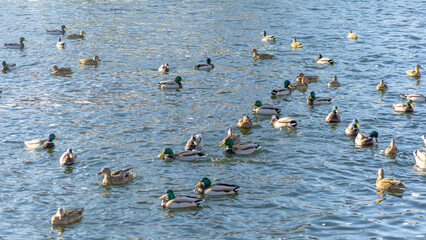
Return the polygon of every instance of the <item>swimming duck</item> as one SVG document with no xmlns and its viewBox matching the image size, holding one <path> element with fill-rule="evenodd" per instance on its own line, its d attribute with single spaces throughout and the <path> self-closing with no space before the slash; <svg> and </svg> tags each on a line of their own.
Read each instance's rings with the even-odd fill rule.
<svg viewBox="0 0 426 240">
<path fill-rule="evenodd" d="M 296 120 L 289 117 L 287 117 L 279 118 L 278 116 L 274 115 L 272 115 L 270 123 L 274 128 L 291 127 L 296 127 L 298 123 L 297 122 Z"/>
<path fill-rule="evenodd" d="M 348 126 L 345 131 L 346 134 L 350 136 L 357 136 L 359 132 L 360 131 L 358 127 L 360 127 L 360 124 L 359 124 L 357 119 L 353 119 L 353 120 Z"/>
<path fill-rule="evenodd" d="M 412 100 L 408 100 L 406 104 L 401 103 L 397 104 L 394 104 L 393 107 L 394 110 L 400 112 L 413 112 L 414 110 L 414 106 Z"/>
<path fill-rule="evenodd" d="M 260 59 L 270 59 L 274 58 L 274 55 L 265 53 L 258 53 L 257 50 L 258 49 L 252 48 L 251 52 L 249 53 L 253 53 L 253 57 L 255 60 Z"/>
<path fill-rule="evenodd" d="M 370 146 L 374 145 L 373 136 L 376 140 L 377 143 L 378 141 L 378 132 L 374 131 L 370 134 L 369 138 L 367 135 L 366 135 L 360 132 L 359 131 L 355 140 L 355 144 L 361 146 Z"/>
<path fill-rule="evenodd" d="M 308 84 L 313 82 L 317 82 L 319 78 L 318 76 L 314 75 L 304 75 L 303 73 L 299 73 L 297 77 L 296 76 L 296 81 L 298 82 L 302 82 L 303 77 L 305 77 L 305 80 L 306 78 Z"/>
<path fill-rule="evenodd" d="M 82 217 L 82 216 L 86 209 L 82 208 L 66 209 L 58 208 L 57 212 L 51 219 L 51 223 L 56 225 L 60 225 L 71 224 L 76 222 L 83 218 Z"/>
<path fill-rule="evenodd" d="M 316 97 L 314 92 L 312 91 L 308 97 L 307 99 L 307 103 L 308 105 L 312 105 L 327 104 L 331 102 L 332 100 L 331 98 L 323 97 Z"/>
<path fill-rule="evenodd" d="M 182 88 L 182 83 L 180 82 L 183 82 L 182 78 L 179 76 L 178 76 L 174 79 L 176 80 L 170 80 L 162 81 L 157 83 L 158 87 L 162 89 L 175 89 Z"/>
<path fill-rule="evenodd" d="M 376 187 L 383 190 L 388 190 L 392 189 L 405 188 L 402 181 L 399 180 L 394 178 L 384 178 L 384 172 L 382 168 L 380 168 L 376 174 L 377 175 L 378 175 L 376 182 Z"/>
<path fill-rule="evenodd" d="M 211 183 L 210 179 L 203 177 L 200 181 L 196 186 L 194 187 L 199 188 L 195 191 L 201 194 L 208 195 L 228 195 L 237 193 L 240 189 L 240 186 L 232 184 L 218 183 Z"/>
<path fill-rule="evenodd" d="M 296 38 L 294 38 L 291 44 L 291 47 L 296 48 L 302 48 L 303 46 L 304 45 L 299 42 L 297 42 Z"/>
<path fill-rule="evenodd" d="M 341 86 L 337 79 L 337 76 L 334 76 L 332 82 L 331 80 L 328 84 L 328 87 L 339 87 Z"/>
<path fill-rule="evenodd" d="M 337 106 L 334 106 L 332 110 L 332 112 L 331 112 L 327 115 L 326 120 L 329 123 L 335 123 L 340 122 L 341 118 L 340 115 L 338 115 L 339 112 Z"/>
<path fill-rule="evenodd" d="M 319 54 L 314 58 L 317 59 L 316 62 L 318 65 L 324 65 L 328 64 L 332 65 L 334 64 L 334 60 L 333 60 L 330 58 L 323 58 L 321 54 Z"/>
<path fill-rule="evenodd" d="M 164 74 L 169 72 L 169 67 L 168 63 L 164 63 L 166 64 L 161 65 L 158 70 L 159 72 L 164 73 Z"/>
<path fill-rule="evenodd" d="M 58 35 L 64 34 L 66 31 L 65 32 L 66 27 L 67 26 L 63 25 L 62 24 L 61 29 L 57 29 L 47 30 L 46 28 L 46 32 L 47 34 Z"/>
<path fill-rule="evenodd" d="M 6 48 L 13 49 L 20 49 L 24 48 L 24 43 L 22 42 L 26 41 L 24 37 L 22 37 L 21 36 L 20 41 L 19 43 L 4 43 L 4 47 Z"/>
<path fill-rule="evenodd" d="M 195 69 L 198 70 L 211 70 L 215 67 L 213 66 L 215 65 L 211 64 L 211 59 L 209 58 L 207 58 L 206 62 L 208 63 L 199 64 L 195 65 Z"/>
<path fill-rule="evenodd" d="M 202 135 L 200 134 L 193 134 L 187 142 L 186 146 L 185 147 L 185 151 L 194 151 L 192 150 L 202 151 L 204 146 L 204 141 L 203 143 Z"/>
<path fill-rule="evenodd" d="M 64 48 L 65 46 L 65 42 L 60 39 L 62 38 L 58 37 L 58 41 L 56 45 L 58 49 L 59 48 Z"/>
<path fill-rule="evenodd" d="M 246 114 L 244 117 L 238 120 L 237 126 L 243 128 L 248 129 L 252 127 L 253 125 L 252 121 L 250 119 Z"/>
<path fill-rule="evenodd" d="M 271 91 L 271 95 L 274 96 L 279 96 L 286 95 L 290 94 L 292 90 L 290 89 L 289 84 L 290 86 L 290 82 L 289 80 L 285 80 L 284 83 L 284 88 L 276 88 Z"/>
<path fill-rule="evenodd" d="M 59 160 L 61 166 L 64 165 L 71 165 L 75 163 L 75 159 L 76 157 L 73 152 L 71 148 L 68 148 L 67 151 L 62 154 Z"/>
<path fill-rule="evenodd" d="M 52 69 L 54 75 L 55 74 L 68 74 L 72 73 L 72 72 L 71 68 L 59 67 L 59 68 L 55 65 L 53 65 L 51 69 Z"/>
<path fill-rule="evenodd" d="M 267 36 L 266 33 L 266 31 L 263 31 L 259 34 L 263 35 L 262 39 L 261 40 L 262 42 L 267 43 L 271 42 L 275 42 L 276 40 L 275 36 L 271 35 Z"/>
<path fill-rule="evenodd" d="M 421 72 L 420 74 L 419 69 L 423 69 L 418 63 L 415 67 L 415 70 L 413 70 L 411 69 L 406 71 L 406 74 L 411 77 L 419 77 L 421 76 Z"/>
<path fill-rule="evenodd" d="M 16 68 L 16 64 L 14 63 L 8 63 L 5 61 L 3 61 L 2 64 L 1 69 L 2 67 L 2 71 L 8 71 L 14 68 L 15 66 Z"/>
<path fill-rule="evenodd" d="M 208 155 L 198 150 L 187 151 L 185 151 L 175 154 L 174 154 L 172 149 L 170 148 L 166 148 L 162 153 L 158 155 L 158 158 L 162 158 L 165 155 L 164 159 L 169 160 L 189 161 L 192 161 L 202 157 L 204 157 Z"/>
<path fill-rule="evenodd" d="M 257 100 L 254 104 L 249 107 L 254 107 L 253 112 L 256 114 L 262 114 L 266 115 L 279 114 L 281 111 L 281 109 L 277 107 L 270 104 L 261 104 L 263 103 L 259 100 Z"/>
<path fill-rule="evenodd" d="M 412 100 L 414 102 L 422 102 L 426 101 L 426 97 L 420 94 L 404 94 L 400 96 L 408 100 Z"/>
<path fill-rule="evenodd" d="M 293 90 L 297 89 L 301 91 L 306 91 L 306 90 L 308 87 L 308 81 L 306 76 L 303 76 L 301 79 L 301 80 L 289 85 L 289 87 L 292 91 Z"/>
<path fill-rule="evenodd" d="M 54 135 L 56 134 L 51 133 L 48 137 L 48 141 L 46 141 L 43 139 L 29 140 L 31 141 L 24 141 L 25 145 L 29 148 L 42 148 L 40 147 L 47 148 L 53 148 L 54 146 L 53 140 L 60 140 Z"/>
<path fill-rule="evenodd" d="M 78 34 L 74 33 L 66 36 L 67 39 L 76 39 L 80 38 L 83 39 L 85 34 L 87 34 L 83 31 L 80 31 L 80 34 Z"/>
<path fill-rule="evenodd" d="M 105 174 L 104 178 L 102 182 L 103 185 L 117 185 L 126 183 L 130 181 L 135 177 L 135 173 L 128 171 L 133 168 L 132 167 L 125 169 L 117 170 L 111 173 L 111 170 L 108 168 L 103 168 L 99 173 L 95 174 L 98 175 Z"/>
<path fill-rule="evenodd" d="M 353 33 L 350 29 L 349 32 L 347 36 L 347 38 L 354 40 L 356 40 L 358 37 L 356 33 Z"/>
<path fill-rule="evenodd" d="M 228 133 L 227 137 L 226 137 L 219 143 L 222 144 L 228 139 L 230 139 L 235 143 L 239 143 L 241 139 L 241 133 L 239 133 L 233 134 L 232 129 L 233 128 L 228 128 Z"/>
<path fill-rule="evenodd" d="M 382 80 L 380 82 L 376 87 L 377 90 L 380 91 L 387 91 L 388 89 L 388 87 L 386 83 Z"/>
<path fill-rule="evenodd" d="M 390 145 L 390 146 L 385 149 L 385 154 L 388 155 L 395 154 L 399 152 L 398 148 L 396 148 L 395 140 L 393 139 L 392 138 Z"/>
<path fill-rule="evenodd" d="M 101 61 L 98 56 L 94 56 L 93 59 L 81 59 L 77 60 L 79 61 L 79 64 L 84 65 L 97 65 L 99 61 Z"/>
<path fill-rule="evenodd" d="M 421 151 L 419 148 L 418 150 L 414 151 L 413 150 L 413 154 L 414 156 L 416 161 L 416 165 L 414 165 L 420 168 L 426 168 L 426 153 Z"/>
<path fill-rule="evenodd" d="M 164 208 L 181 208 L 194 207 L 200 205 L 204 200 L 198 197 L 187 196 L 183 195 L 175 195 L 173 191 L 172 190 L 168 190 L 159 198 L 162 199 L 161 206 Z"/>
<path fill-rule="evenodd" d="M 225 142 L 220 145 L 220 147 L 227 145 L 225 152 L 229 154 L 246 155 L 254 153 L 257 150 L 261 148 L 261 146 L 257 144 L 247 143 L 240 143 L 234 146 L 234 143 L 232 139 L 227 139 Z"/>
</svg>

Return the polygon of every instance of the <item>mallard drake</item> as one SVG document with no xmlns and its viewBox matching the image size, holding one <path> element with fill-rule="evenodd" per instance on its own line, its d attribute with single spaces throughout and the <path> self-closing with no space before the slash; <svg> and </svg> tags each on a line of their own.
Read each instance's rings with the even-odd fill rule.
<svg viewBox="0 0 426 240">
<path fill-rule="evenodd" d="M 360 127 L 360 124 L 359 124 L 357 119 L 353 119 L 353 120 L 348 126 L 345 131 L 346 134 L 350 136 L 357 136 L 359 132 L 360 131 L 358 127 Z"/>
<path fill-rule="evenodd" d="M 58 41 L 56 45 L 58 49 L 59 48 L 64 48 L 65 46 L 65 42 L 60 39 L 62 38 L 58 37 Z"/>
<path fill-rule="evenodd" d="M 175 154 L 171 148 L 166 148 L 162 153 L 158 155 L 158 158 L 162 158 L 165 155 L 164 159 L 169 160 L 189 161 L 192 161 L 202 157 L 204 157 L 208 155 L 200 151 L 196 150 L 189 151 L 185 151 Z"/>
<path fill-rule="evenodd" d="M 178 76 L 174 79 L 176 80 L 169 80 L 158 82 L 157 84 L 160 89 L 175 89 L 182 88 L 182 83 L 180 82 L 183 82 L 182 78 L 179 76 Z"/>
<path fill-rule="evenodd" d="M 263 31 L 259 34 L 263 35 L 262 39 L 261 40 L 262 42 L 267 43 L 271 42 L 275 42 L 276 40 L 275 36 L 271 35 L 266 36 L 268 35 L 266 35 L 266 31 Z"/>
<path fill-rule="evenodd" d="M 332 65 L 334 64 L 334 60 L 330 58 L 323 58 L 321 54 L 319 54 L 314 58 L 317 59 L 316 62 L 318 65 L 324 65 L 328 64 Z"/>
<path fill-rule="evenodd" d="M 307 99 L 307 103 L 308 105 L 312 105 L 327 104 L 331 102 L 332 100 L 331 98 L 323 97 L 316 97 L 314 92 L 312 91 L 308 97 Z"/>
<path fill-rule="evenodd" d="M 228 133 L 227 137 L 226 137 L 219 143 L 222 144 L 228 139 L 234 140 L 232 141 L 235 143 L 239 143 L 241 139 L 241 133 L 239 133 L 233 134 L 231 126 L 229 129 L 228 127 Z"/>
<path fill-rule="evenodd" d="M 84 65 L 97 65 L 99 61 L 101 61 L 98 56 L 94 56 L 93 59 L 81 59 L 77 60 L 79 61 L 79 64 Z"/>
<path fill-rule="evenodd" d="M 58 208 L 57 212 L 51 219 L 51 223 L 56 225 L 60 225 L 71 224 L 76 222 L 83 218 L 82 217 L 82 216 L 86 209 L 82 208 L 66 209 Z"/>
<path fill-rule="evenodd" d="M 271 95 L 274 96 L 279 96 L 286 95 L 290 94 L 292 90 L 290 89 L 289 84 L 290 86 L 290 82 L 289 80 L 285 80 L 284 83 L 284 88 L 276 88 L 271 91 Z"/>
<path fill-rule="evenodd" d="M 158 70 L 160 72 L 165 74 L 169 72 L 169 67 L 168 63 L 164 63 L 166 64 L 161 65 Z"/>
<path fill-rule="evenodd" d="M 370 146 L 374 145 L 373 136 L 376 140 L 377 143 L 378 141 L 378 132 L 374 131 L 370 134 L 370 136 L 369 137 L 363 133 L 360 132 L 359 131 L 355 140 L 355 144 L 361 146 Z"/>
<path fill-rule="evenodd" d="M 59 67 L 59 68 L 55 65 L 53 65 L 51 69 L 52 69 L 54 75 L 55 74 L 68 74 L 72 73 L 72 72 L 71 68 Z"/>
<path fill-rule="evenodd" d="M 347 36 L 347 38 L 354 40 L 356 40 L 358 37 L 356 33 L 353 33 L 350 29 L 349 32 Z"/>
<path fill-rule="evenodd" d="M 415 70 L 413 70 L 411 69 L 406 71 L 407 76 L 414 77 L 419 77 L 421 76 L 421 72 L 420 74 L 419 69 L 423 69 L 418 63 L 415 67 Z"/>
<path fill-rule="evenodd" d="M 384 81 L 385 80 L 381 80 L 380 82 L 376 87 L 377 90 L 380 91 L 386 91 L 388 90 L 388 86 L 387 85 Z"/>
<path fill-rule="evenodd" d="M 332 82 L 331 80 L 328 84 L 328 87 L 339 87 L 342 85 L 338 82 L 337 77 L 338 76 L 334 76 Z"/>
<path fill-rule="evenodd" d="M 414 105 L 412 101 L 413 100 L 408 100 L 406 104 L 401 103 L 397 104 L 394 104 L 393 107 L 394 110 L 400 112 L 413 112 L 414 110 Z"/>
<path fill-rule="evenodd" d="M 125 169 L 117 170 L 111 173 L 111 170 L 108 168 L 103 168 L 99 173 L 95 174 L 98 175 L 105 174 L 104 178 L 102 182 L 103 185 L 117 185 L 126 183 L 132 180 L 135 176 L 135 174 L 129 170 L 133 168 L 132 167 Z"/>
<path fill-rule="evenodd" d="M 234 194 L 238 192 L 240 188 L 240 186 L 232 184 L 218 183 L 211 183 L 210 179 L 203 177 L 200 181 L 195 187 L 195 188 L 199 188 L 195 191 L 200 194 L 209 195 L 227 195 Z"/>
<path fill-rule="evenodd" d="M 234 146 L 234 143 L 232 139 L 227 139 L 225 142 L 220 145 L 220 147 L 227 145 L 226 146 L 226 153 L 231 154 L 246 155 L 254 153 L 257 150 L 261 148 L 261 146 L 257 144 L 247 143 L 240 143 Z"/>
<path fill-rule="evenodd" d="M 66 36 L 67 39 L 76 39 L 80 38 L 83 39 L 85 34 L 87 34 L 83 31 L 80 31 L 80 34 L 78 34 L 74 33 Z"/>
<path fill-rule="evenodd" d="M 339 114 L 338 114 L 339 112 L 337 106 L 334 106 L 331 112 L 327 115 L 326 120 L 329 123 L 336 123 L 341 121 L 341 118 Z"/>
<path fill-rule="evenodd" d="M 199 205 L 204 201 L 202 198 L 189 196 L 181 195 L 175 195 L 173 191 L 172 190 L 168 190 L 158 199 L 163 199 L 161 202 L 161 206 L 164 208 L 181 208 L 194 207 Z"/>
<path fill-rule="evenodd" d="M 414 151 L 413 150 L 413 154 L 414 156 L 416 161 L 416 165 L 414 165 L 420 168 L 426 168 L 426 153 L 421 151 L 419 148 L 418 150 Z"/>
<path fill-rule="evenodd" d="M 308 87 L 308 81 L 306 76 L 302 76 L 301 80 L 289 85 L 289 87 L 292 91 L 293 90 L 297 89 L 301 91 L 305 91 Z"/>
<path fill-rule="evenodd" d="M 76 157 L 73 152 L 71 148 L 68 148 L 67 151 L 62 154 L 59 160 L 60 165 L 71 165 L 75 163 L 75 159 Z"/>
<path fill-rule="evenodd" d="M 399 180 L 394 178 L 384 178 L 384 172 L 382 168 L 380 168 L 376 174 L 377 175 L 378 175 L 376 182 L 376 186 L 378 189 L 387 190 L 402 188 L 405 188 L 402 181 Z"/>
<path fill-rule="evenodd" d="M 13 49 L 20 49 L 24 48 L 24 43 L 22 42 L 26 41 L 24 37 L 22 37 L 21 36 L 20 41 L 19 43 L 4 43 L 4 47 L 6 48 Z"/>
<path fill-rule="evenodd" d="M 56 134 L 51 133 L 48 137 L 48 141 L 46 141 L 43 139 L 37 139 L 28 141 L 24 141 L 25 145 L 29 148 L 53 148 L 54 146 L 53 140 L 60 140 L 54 135 Z"/>
<path fill-rule="evenodd" d="M 279 118 L 278 116 L 274 115 L 272 115 L 270 123 L 274 128 L 291 127 L 296 127 L 298 123 L 297 122 L 296 120 L 289 117 L 287 117 Z"/>
<path fill-rule="evenodd" d="M 426 97 L 420 94 L 404 94 L 400 96 L 408 100 L 412 100 L 414 102 L 422 102 L 426 101 Z"/>
<path fill-rule="evenodd" d="M 211 70 L 215 67 L 213 66 L 215 65 L 211 64 L 211 59 L 209 58 L 207 58 L 206 62 L 208 63 L 204 63 L 195 65 L 195 69 L 198 70 Z"/>
<path fill-rule="evenodd" d="M 67 26 L 63 25 L 62 24 L 61 29 L 57 29 L 47 30 L 46 28 L 46 32 L 47 34 L 58 35 L 64 34 L 66 31 L 65 32 L 66 27 Z"/>
<path fill-rule="evenodd" d="M 186 146 L 185 147 L 185 151 L 194 151 L 192 150 L 202 151 L 204 146 L 204 141 L 203 143 L 202 135 L 200 134 L 193 134 L 187 142 Z"/>
<path fill-rule="evenodd" d="M 304 45 L 299 42 L 297 42 L 296 38 L 294 38 L 290 46 L 294 48 L 302 48 L 303 46 Z"/>
<path fill-rule="evenodd" d="M 257 50 L 258 49 L 252 48 L 251 52 L 249 53 L 253 53 L 253 57 L 255 60 L 260 59 L 270 59 L 274 58 L 274 55 L 265 53 L 258 53 Z"/>
<path fill-rule="evenodd" d="M 257 100 L 254 104 L 249 107 L 254 107 L 253 112 L 256 114 L 262 114 L 266 115 L 279 114 L 281 111 L 281 109 L 277 107 L 270 104 L 261 104 L 263 103 L 259 100 Z"/>
<path fill-rule="evenodd" d="M 304 75 L 303 73 L 299 73 L 297 77 L 296 76 L 296 81 L 301 83 L 304 76 L 308 84 L 313 82 L 317 82 L 319 78 L 318 76 L 314 75 Z"/>
<path fill-rule="evenodd" d="M 252 127 L 253 125 L 252 121 L 250 119 L 246 114 L 244 117 L 238 120 L 237 126 L 243 128 L 248 129 Z"/>
<path fill-rule="evenodd" d="M 395 154 L 399 152 L 398 148 L 396 146 L 395 141 L 393 138 L 390 143 L 390 147 L 389 145 L 385 150 L 385 154 L 388 155 Z"/>
<path fill-rule="evenodd" d="M 5 61 L 3 61 L 2 64 L 1 69 L 2 67 L 2 71 L 8 71 L 14 68 L 15 66 L 16 68 L 16 64 L 14 63 L 8 63 Z"/>
</svg>

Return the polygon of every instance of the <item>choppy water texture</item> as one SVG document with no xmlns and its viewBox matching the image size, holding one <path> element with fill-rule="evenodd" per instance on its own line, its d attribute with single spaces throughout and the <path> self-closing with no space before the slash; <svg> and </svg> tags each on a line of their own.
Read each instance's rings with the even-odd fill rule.
<svg viewBox="0 0 426 240">
<path fill-rule="evenodd" d="M 23 35 L 28 41 L 24 50 L 0 49 L 0 59 L 17 63 L 17 69 L 1 75 L 0 122 L 1 135 L 0 154 L 0 236 L 7 239 L 36 239 L 57 237 L 71 239 L 108 238 L 133 239 L 137 238 L 236 239 L 271 238 L 425 238 L 426 171 L 415 169 L 412 151 L 423 147 L 420 135 L 425 134 L 425 104 L 416 104 L 413 114 L 395 113 L 391 105 L 404 101 L 398 96 L 403 93 L 425 93 L 424 76 L 416 80 L 406 76 L 404 72 L 418 64 L 424 65 L 426 1 L 255 1 L 19 1 L 3 1 L 0 16 L 2 42 L 17 41 Z M 204 176 L 216 181 L 242 185 L 241 193 L 232 197 L 210 197 L 199 209 L 170 211 L 162 209 L 158 198 L 167 189 L 173 189 L 176 194 L 192 194 L 194 185 Z M 229 126 L 236 127 L 236 123 L 246 113 L 255 120 L 255 127 L 243 133 L 243 141 L 259 143 L 263 147 L 258 153 L 248 156 L 228 156 L 218 146 Z M 334 97 L 333 105 L 309 107 L 304 103 L 308 94 L 296 91 L 286 98 L 270 99 L 269 91 L 287 80 L 293 81 L 299 72 L 320 76 L 319 81 L 308 86 L 319 96 Z M 203 133 L 208 158 L 195 162 L 164 161 L 156 157 L 166 146 L 180 152 L 191 133 Z M 268 117 L 254 117 L 248 107 L 258 99 L 283 107 L 283 115 L 298 119 L 299 125 L 295 131 L 272 129 Z M 358 119 L 364 132 L 379 131 L 379 144 L 370 148 L 356 148 L 352 139 L 344 135 L 344 129 L 354 117 Z M 138 177 L 128 185 L 103 187 L 97 174 L 103 166 L 114 169 L 133 167 Z M 86 207 L 82 222 L 63 228 L 51 227 L 50 218 L 59 207 Z M 403 180 L 409 189 L 401 193 L 381 196 L 375 188 L 377 168 L 383 168 L 386 175 Z M 66 49 L 56 49 L 57 36 L 45 35 L 44 28 L 58 28 L 63 24 L 67 25 L 68 33 L 87 32 L 86 40 L 66 40 Z M 53 151 L 26 149 L 22 141 L 46 136 L 53 131 L 60 140 Z M 184 79 L 182 91 L 162 91 L 155 86 L 158 81 L 173 79 L 179 74 Z M 60 168 L 58 158 L 69 146 L 76 152 L 78 162 L 70 168 Z M 277 55 L 275 59 L 255 62 L 249 53 L 252 47 Z M 342 123 L 328 124 L 324 119 L 334 105 L 338 106 L 342 117 Z M 68 77 L 52 76 L 50 68 L 54 65 L 73 68 L 74 73 Z M 102 61 L 97 67 L 79 66 L 76 59 L 92 57 L 97 54 Z M 335 60 L 336 66 L 318 67 L 313 57 L 319 53 Z M 210 72 L 195 71 L 192 67 L 208 58 L 217 66 Z M 400 152 L 393 159 L 382 153 L 394 137 Z M 260 33 L 264 30 L 278 38 L 276 44 L 262 44 Z M 374 88 L 382 78 L 391 89 L 382 95 Z M 160 75 L 157 70 L 165 61 L 171 65 L 170 75 Z M 339 89 L 331 89 L 326 86 L 335 74 L 342 85 Z M 294 36 L 305 45 L 303 49 L 293 50 L 289 46 Z M 349 28 L 360 36 L 358 41 L 351 41 L 346 38 Z"/>
</svg>

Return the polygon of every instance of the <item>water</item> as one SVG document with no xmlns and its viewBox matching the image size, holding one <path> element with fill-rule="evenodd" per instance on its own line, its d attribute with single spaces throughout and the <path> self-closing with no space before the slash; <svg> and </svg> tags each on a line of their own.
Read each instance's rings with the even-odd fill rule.
<svg viewBox="0 0 426 240">
<path fill-rule="evenodd" d="M 413 114 L 395 113 L 391 105 L 404 101 L 398 96 L 403 93 L 425 93 L 424 76 L 418 80 L 407 77 L 404 72 L 418 64 L 425 65 L 425 2 L 375 1 L 307 1 L 302 4 L 292 1 L 158 1 L 5 1 L 0 14 L 2 42 L 15 42 L 23 35 L 27 40 L 24 50 L 0 49 L 0 59 L 17 63 L 17 69 L 1 75 L 0 124 L 2 140 L 0 145 L 1 205 L 0 237 L 8 239 L 48 238 L 85 239 L 101 238 L 134 239 L 184 238 L 188 239 L 321 238 L 423 238 L 426 234 L 425 220 L 426 194 L 424 187 L 426 172 L 414 168 L 413 150 L 423 148 L 420 135 L 425 134 L 425 104 L 417 103 Z M 193 195 L 193 187 L 204 176 L 216 182 L 234 183 L 243 186 L 239 194 L 232 197 L 209 197 L 202 207 L 189 210 L 163 210 L 158 199 L 166 189 L 173 189 L 175 193 Z M 255 128 L 243 132 L 243 141 L 259 143 L 263 148 L 252 156 L 226 156 L 218 143 L 245 113 L 254 119 Z M 208 158 L 194 162 L 166 162 L 156 157 L 166 146 L 180 152 L 192 133 L 203 133 Z M 257 99 L 283 107 L 283 115 L 298 119 L 299 125 L 294 131 L 271 129 L 268 117 L 253 116 L 249 107 Z M 288 80 L 293 81 L 299 72 L 320 76 L 319 82 L 310 84 L 308 92 L 294 92 L 287 98 L 270 99 L 269 91 Z M 363 132 L 379 131 L 379 144 L 369 148 L 356 148 L 352 139 L 344 135 L 344 129 L 353 118 L 358 118 Z M 131 167 L 138 176 L 129 185 L 103 187 L 102 178 L 94 175 L 104 167 L 115 169 Z M 82 222 L 62 228 L 50 226 L 50 217 L 61 207 L 86 207 Z M 409 189 L 402 193 L 380 195 L 375 188 L 377 168 L 384 168 L 385 174 L 403 180 Z M 66 40 L 66 49 L 56 49 L 57 36 L 45 35 L 44 28 L 59 28 L 63 23 L 67 26 L 68 33 L 87 32 L 86 40 Z M 46 136 L 53 131 L 59 138 L 53 151 L 25 149 L 23 141 Z M 184 79 L 182 91 L 161 91 L 156 86 L 157 81 L 173 79 L 179 74 Z M 304 103 L 309 91 L 315 91 L 317 96 L 334 97 L 332 105 L 309 107 Z M 58 158 L 69 146 L 77 155 L 78 163 L 69 168 L 60 168 Z M 275 60 L 254 61 L 249 53 L 252 47 L 275 54 Z M 334 105 L 338 106 L 342 117 L 342 123 L 328 124 L 324 120 Z M 216 67 L 212 72 L 195 71 L 192 66 L 204 61 L 209 56 Z M 313 58 L 319 53 L 335 60 L 336 66 L 317 67 Z M 97 67 L 79 66 L 76 59 L 89 58 L 96 54 L 102 61 Z M 54 64 L 60 67 L 71 67 L 75 73 L 66 77 L 52 75 L 50 69 Z M 400 151 L 393 159 L 382 154 L 393 137 Z M 264 30 L 278 38 L 276 44 L 261 44 L 259 33 Z M 391 89 L 382 95 L 374 88 L 382 78 Z M 171 65 L 170 75 L 160 75 L 157 70 L 165 61 Z M 327 89 L 327 84 L 336 74 L 342 86 L 336 89 Z M 294 36 L 305 45 L 303 49 L 293 50 L 289 46 Z M 351 41 L 345 38 L 349 29 L 359 35 L 359 40 Z"/>
</svg>

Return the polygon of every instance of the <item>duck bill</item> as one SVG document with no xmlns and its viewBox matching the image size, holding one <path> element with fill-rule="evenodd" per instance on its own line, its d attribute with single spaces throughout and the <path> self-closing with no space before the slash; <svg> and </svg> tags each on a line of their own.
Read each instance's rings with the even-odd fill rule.
<svg viewBox="0 0 426 240">
<path fill-rule="evenodd" d="M 336 108 L 336 113 L 340 113 L 339 112 Z"/>
<path fill-rule="evenodd" d="M 358 123 L 356 123 L 356 126 L 360 127 L 360 124 Z"/>
<path fill-rule="evenodd" d="M 71 152 L 70 154 L 70 158 L 74 158 L 73 154 Z"/>
<path fill-rule="evenodd" d="M 195 141 L 197 140 L 194 140 L 194 144 L 197 145 L 199 144 Z"/>
<path fill-rule="evenodd" d="M 272 121 L 271 119 L 270 124 L 273 124 L 273 120 Z"/>
<path fill-rule="evenodd" d="M 59 140 L 56 136 L 54 139 L 55 140 Z"/>
<path fill-rule="evenodd" d="M 165 198 L 165 195 L 162 195 L 162 196 L 158 198 L 161 199 Z"/>
<path fill-rule="evenodd" d="M 225 142 L 223 142 L 223 143 L 218 146 L 221 147 L 225 146 Z"/>
<path fill-rule="evenodd" d="M 378 142 L 378 137 L 375 137 L 377 144 Z"/>
<path fill-rule="evenodd" d="M 102 172 L 100 172 L 96 174 L 97 176 L 102 174 Z"/>
<path fill-rule="evenodd" d="M 249 107 L 254 107 L 256 105 L 254 104 L 253 104 Z"/>
<path fill-rule="evenodd" d="M 159 157 L 157 158 L 160 158 L 166 154 L 163 152 L 157 156 Z"/>
<path fill-rule="evenodd" d="M 193 187 L 200 187 L 201 185 L 201 183 L 198 183 L 198 184 Z"/>
<path fill-rule="evenodd" d="M 313 59 L 317 59 L 318 57 L 317 56 Z"/>
</svg>

